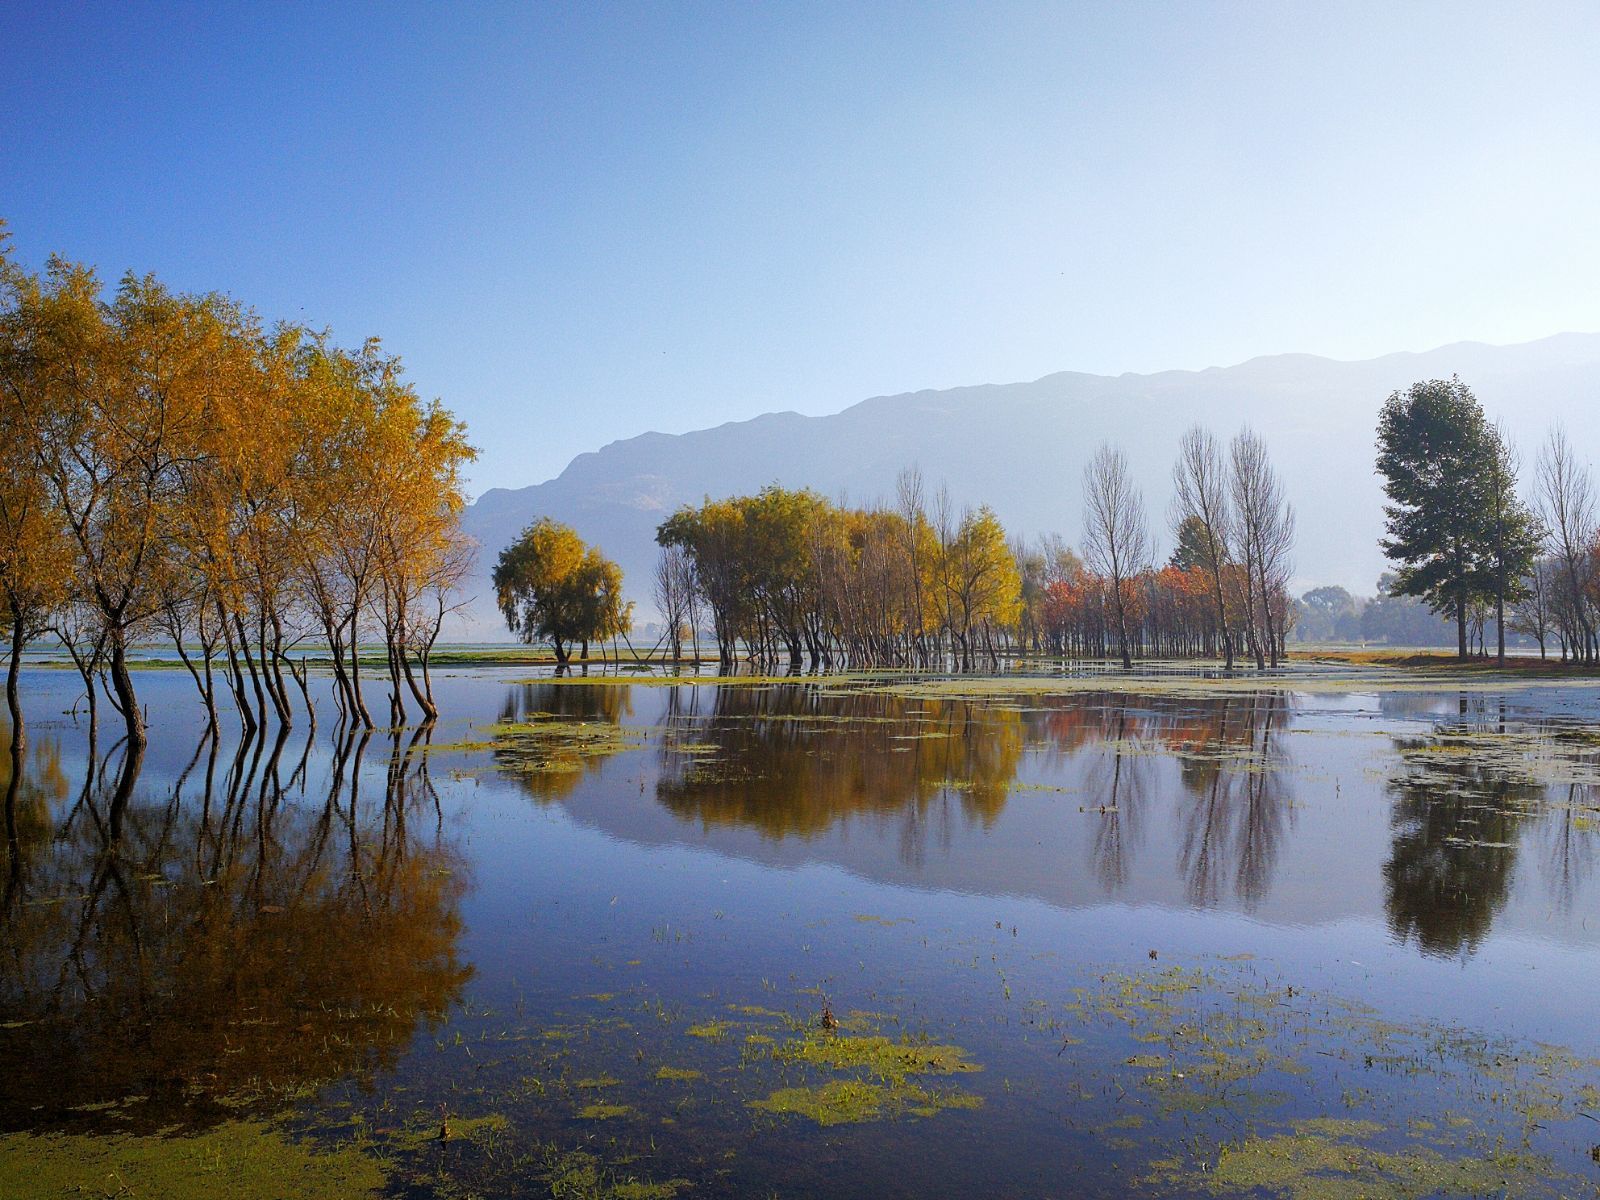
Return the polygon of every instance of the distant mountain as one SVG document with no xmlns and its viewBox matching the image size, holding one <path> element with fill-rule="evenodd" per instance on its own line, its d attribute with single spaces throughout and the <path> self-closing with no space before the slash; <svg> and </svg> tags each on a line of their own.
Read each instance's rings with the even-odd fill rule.
<svg viewBox="0 0 1600 1200">
<path fill-rule="evenodd" d="M 1029 536 L 1056 530 L 1075 543 L 1080 539 L 1081 472 L 1097 444 L 1107 439 L 1125 447 L 1155 526 L 1168 544 L 1166 515 L 1177 439 L 1187 426 L 1199 421 L 1226 438 L 1246 422 L 1265 436 L 1298 515 L 1296 588 L 1335 583 L 1369 594 L 1385 564 L 1377 543 L 1382 527 L 1381 490 L 1373 470 L 1374 420 L 1386 395 L 1419 379 L 1460 375 L 1521 446 L 1528 476 L 1537 447 L 1551 421 L 1562 420 L 1583 453 L 1600 453 L 1600 334 L 1565 334 L 1504 348 L 1472 342 L 1352 363 L 1299 354 L 1259 357 L 1233 367 L 1110 377 L 1062 371 L 1028 383 L 971 386 L 872 398 L 827 417 L 778 412 L 680 435 L 646 433 L 579 456 L 555 479 L 519 489 L 490 489 L 466 511 L 465 529 L 481 543 L 481 576 L 524 525 L 541 514 L 570 524 L 623 566 L 629 594 L 647 614 L 656 525 L 681 504 L 752 491 L 773 482 L 859 503 L 892 496 L 898 471 L 918 464 L 930 489 L 946 483 L 957 505 L 988 503 L 1011 531 Z M 478 578 L 470 637 L 502 637 L 486 580 Z"/>
</svg>

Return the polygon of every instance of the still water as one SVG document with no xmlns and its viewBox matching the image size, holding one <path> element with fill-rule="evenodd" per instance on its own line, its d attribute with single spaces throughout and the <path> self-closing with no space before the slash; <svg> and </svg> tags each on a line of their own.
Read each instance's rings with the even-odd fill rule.
<svg viewBox="0 0 1600 1200">
<path fill-rule="evenodd" d="M 206 739 L 187 676 L 152 669 L 136 679 L 152 713 L 152 743 L 131 785 L 109 726 L 95 748 L 71 715 L 76 677 L 50 668 L 27 673 L 30 744 L 18 779 L 0 755 L 7 798 L 0 920 L 0 1193 L 189 1194 L 159 1181 L 198 1178 L 193 1195 L 596 1196 L 1570 1196 L 1598 1194 L 1600 917 L 1594 870 L 1600 824 L 1600 690 L 1542 685 L 1464 691 L 1357 672 L 1290 675 L 1271 688 L 1155 674 L 1133 683 L 884 679 L 767 684 L 528 680 L 520 670 L 467 669 L 441 679 L 441 724 L 352 738 L 323 725 L 262 742 Z"/>
</svg>

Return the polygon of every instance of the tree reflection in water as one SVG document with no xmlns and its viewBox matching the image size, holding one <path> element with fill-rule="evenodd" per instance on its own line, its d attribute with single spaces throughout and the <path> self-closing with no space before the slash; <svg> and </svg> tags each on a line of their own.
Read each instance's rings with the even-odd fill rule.
<svg viewBox="0 0 1600 1200">
<path fill-rule="evenodd" d="M 633 713 L 630 688 L 611 686 L 588 687 L 525 683 L 509 686 L 500 707 L 499 720 L 502 725 L 534 723 L 551 731 L 551 736 L 541 740 L 540 749 L 543 760 L 538 770 L 530 770 L 514 747 L 504 744 L 496 745 L 495 756 L 520 784 L 542 802 L 558 800 L 570 794 L 583 778 L 600 768 L 606 754 L 562 734 L 584 724 L 615 730 Z"/>
<path fill-rule="evenodd" d="M 902 856 L 918 862 L 929 837 L 944 844 L 958 816 L 987 827 L 1000 816 L 1020 764 L 1027 735 L 1019 709 L 964 700 L 929 699 L 908 703 L 870 694 L 832 694 L 825 690 L 789 687 L 768 689 L 718 688 L 704 710 L 694 688 L 685 705 L 676 692 L 669 702 L 661 772 L 656 783 L 656 798 L 668 809 L 703 826 L 749 826 L 772 840 L 815 837 L 849 815 L 870 814 L 899 821 Z"/>
<path fill-rule="evenodd" d="M 1508 895 L 1524 813 L 1543 799 L 1544 786 L 1513 781 L 1462 754 L 1457 763 L 1432 762 L 1426 775 L 1406 775 L 1391 781 L 1393 839 L 1390 859 L 1384 866 L 1389 927 L 1398 941 L 1414 940 L 1422 952 L 1440 957 L 1472 952 L 1485 937 Z M 1399 742 L 1403 751 L 1427 748 L 1434 743 L 1420 739 Z M 1451 777 L 1442 787 L 1440 773 Z"/>
<path fill-rule="evenodd" d="M 1155 764 L 1163 759 L 1175 760 L 1186 798 L 1177 805 L 1177 868 L 1184 881 L 1187 900 L 1197 906 L 1213 906 L 1222 899 L 1230 876 L 1234 896 L 1251 908 L 1266 895 L 1292 810 L 1281 749 L 1272 736 L 1288 719 L 1288 702 L 1280 692 L 1186 701 L 1109 694 L 1066 707 L 1049 722 L 1059 745 L 1076 753 L 1098 744 L 1099 757 L 1089 775 L 1086 791 L 1101 819 L 1091 851 L 1096 877 L 1107 894 L 1117 894 L 1127 883 L 1132 859 L 1142 841 Z"/>
<path fill-rule="evenodd" d="M 165 796 L 140 785 L 137 757 L 92 762 L 73 797 L 50 744 L 42 741 L 7 779 L 4 912 L 0 912 L 0 1058 L 0 1126 L 11 1129 L 89 1120 L 87 1108 L 140 1097 L 122 1116 L 147 1125 L 206 1121 L 255 1102 L 268 1103 L 337 1077 L 365 1080 L 393 1065 L 421 1025 L 442 1019 L 471 972 L 457 957 L 462 861 L 445 839 L 420 733 L 405 745 L 396 734 L 376 764 L 370 734 L 337 742 L 323 788 L 312 789 L 311 741 L 291 769 L 284 769 L 285 740 L 247 739 L 227 756 L 206 736 L 178 781 Z"/>
<path fill-rule="evenodd" d="M 673 813 L 706 829 L 745 827 L 773 841 L 818 838 L 843 821 L 863 816 L 896 824 L 901 861 L 920 866 L 933 846 L 947 848 L 959 821 L 986 830 L 999 820 L 1028 756 L 1057 771 L 1069 762 L 1082 771 L 1083 787 L 1072 792 L 1096 820 L 1090 863 L 1103 890 L 1113 894 L 1126 886 L 1157 766 L 1175 761 L 1186 799 L 1177 805 L 1179 867 L 1191 903 L 1212 906 L 1228 891 L 1251 906 L 1268 890 L 1291 811 L 1277 732 L 1288 719 L 1288 700 L 1277 692 L 1213 699 L 1138 697 L 1112 693 L 1030 698 L 1027 705 L 930 696 L 909 699 L 867 690 L 792 687 L 669 688 L 658 745 L 655 799 Z M 622 721 L 623 689 L 530 685 L 515 692 L 502 714 L 507 721 L 538 714 L 558 721 L 612 723 Z M 590 755 L 550 772 L 514 773 L 541 801 L 565 797 L 602 758 Z"/>
<path fill-rule="evenodd" d="M 1273 738 L 1287 721 L 1287 698 L 1278 691 L 1218 701 L 1198 711 L 1186 732 L 1187 746 L 1175 749 L 1183 762 L 1182 779 L 1190 799 L 1184 818 L 1179 864 L 1190 901 L 1198 905 L 1216 904 L 1231 874 L 1234 894 L 1249 908 L 1254 908 L 1267 892 L 1293 809 L 1282 764 L 1281 742 Z"/>
<path fill-rule="evenodd" d="M 1545 784 L 1507 770 L 1505 763 L 1475 753 L 1463 736 L 1507 734 L 1508 722 L 1503 698 L 1462 693 L 1453 696 L 1425 695 L 1386 701 L 1385 715 L 1434 716 L 1439 724 L 1430 736 L 1394 739 L 1405 765 L 1390 781 L 1392 845 L 1384 871 L 1389 928 L 1397 941 L 1413 941 L 1424 954 L 1446 957 L 1472 953 L 1486 936 L 1509 895 L 1523 824 L 1537 814 L 1546 794 Z"/>
</svg>

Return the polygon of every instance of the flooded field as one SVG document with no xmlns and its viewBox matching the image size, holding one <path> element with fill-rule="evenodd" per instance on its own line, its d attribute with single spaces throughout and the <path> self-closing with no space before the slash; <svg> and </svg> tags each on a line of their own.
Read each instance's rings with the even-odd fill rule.
<svg viewBox="0 0 1600 1200">
<path fill-rule="evenodd" d="M 528 669 L 462 669 L 440 680 L 441 724 L 348 738 L 323 725 L 261 742 L 208 739 L 186 675 L 142 671 L 153 741 L 132 781 L 108 725 L 95 748 L 71 716 L 76 676 L 38 667 L 24 678 L 31 724 L 21 777 L 0 757 L 6 800 L 0 915 L 0 1195 L 525 1197 L 1600 1196 L 1600 887 L 1600 688 L 1300 667 L 1272 683 L 1171 672 L 1065 679 L 529 680 Z"/>
</svg>

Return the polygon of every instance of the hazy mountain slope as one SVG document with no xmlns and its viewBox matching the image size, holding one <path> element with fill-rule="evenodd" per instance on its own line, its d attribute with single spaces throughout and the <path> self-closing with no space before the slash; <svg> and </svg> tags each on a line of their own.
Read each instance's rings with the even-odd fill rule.
<svg viewBox="0 0 1600 1200">
<path fill-rule="evenodd" d="M 754 490 L 772 481 L 860 501 L 890 496 L 899 469 L 918 463 L 931 488 L 945 481 L 958 504 L 989 502 L 1009 528 L 1029 535 L 1056 530 L 1075 542 L 1080 538 L 1080 472 L 1098 442 L 1108 439 L 1126 448 L 1155 526 L 1166 543 L 1171 464 L 1181 430 L 1198 420 L 1225 437 L 1246 422 L 1265 435 L 1298 513 L 1297 583 L 1336 583 L 1369 592 L 1380 570 L 1381 492 L 1372 468 L 1375 414 L 1387 394 L 1418 379 L 1459 374 L 1473 387 L 1492 417 L 1502 417 L 1530 463 L 1547 424 L 1561 418 L 1585 454 L 1600 450 L 1600 334 L 1565 334 L 1524 345 L 1497 347 L 1471 343 L 1359 362 L 1340 362 L 1308 355 L 1267 356 L 1228 368 L 1108 377 L 1064 372 L 1026 383 L 974 386 L 869 399 L 836 414 L 816 418 L 780 412 L 681 435 L 647 433 L 576 457 L 559 477 L 530 487 L 487 491 L 466 513 L 466 528 L 482 545 L 484 575 L 501 547 L 538 514 L 568 522 L 622 564 L 630 593 L 647 610 L 656 523 L 682 503 Z M 477 581 L 477 636 L 497 635 L 486 583 Z"/>
</svg>

